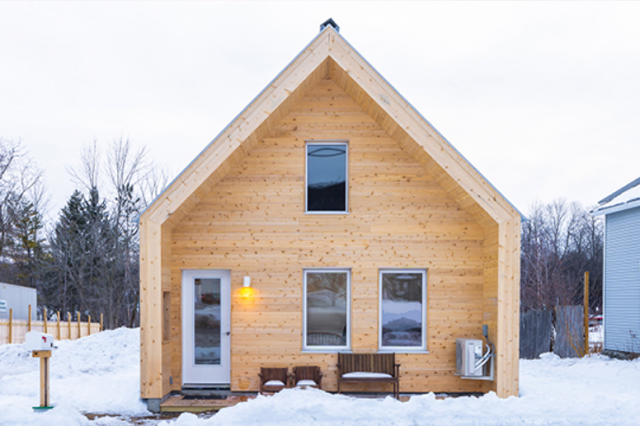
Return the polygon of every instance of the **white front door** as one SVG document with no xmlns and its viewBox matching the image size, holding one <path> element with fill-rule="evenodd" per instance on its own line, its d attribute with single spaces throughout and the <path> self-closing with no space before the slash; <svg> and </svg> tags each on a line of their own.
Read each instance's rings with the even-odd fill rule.
<svg viewBox="0 0 640 426">
<path fill-rule="evenodd" d="M 219 385 L 228 385 L 230 381 L 230 271 L 218 270 L 184 270 L 182 276 L 182 319 L 183 357 L 182 382 L 184 386 Z"/>
</svg>

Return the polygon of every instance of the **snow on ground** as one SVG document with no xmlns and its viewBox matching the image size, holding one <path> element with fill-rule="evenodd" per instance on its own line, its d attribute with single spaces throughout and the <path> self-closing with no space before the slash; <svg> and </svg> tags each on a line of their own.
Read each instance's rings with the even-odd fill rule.
<svg viewBox="0 0 640 426">
<path fill-rule="evenodd" d="M 139 367 L 139 329 L 121 329 L 104 332 L 73 341 L 58 341 L 50 361 L 50 388 L 51 402 L 55 409 L 45 413 L 33 413 L 32 406 L 39 406 L 39 359 L 34 357 L 20 344 L 0 345 L 0 425 L 63 425 L 88 424 L 88 420 L 79 412 L 114 414 L 133 416 L 148 414 L 145 404 L 140 400 Z"/>
<path fill-rule="evenodd" d="M 640 360 L 622 361 L 596 355 L 580 359 L 561 359 L 551 354 L 544 354 L 540 360 L 521 360 L 520 398 L 499 399 L 493 393 L 484 396 L 437 399 L 433 394 L 414 396 L 407 402 L 399 402 L 389 397 L 382 399 L 355 398 L 343 395 L 335 395 L 312 389 L 283 391 L 273 396 L 263 396 L 221 411 L 209 419 L 185 413 L 173 420 L 140 420 L 149 414 L 139 399 L 139 330 L 118 329 L 70 342 L 62 341 L 53 356 L 51 392 L 54 409 L 45 413 L 33 413 L 31 407 L 39 403 L 39 377 L 38 362 L 20 345 L 0 345 L 0 425 L 61 425 L 120 426 L 134 423 L 160 426 L 309 425 L 342 425 L 346 426 L 365 425 L 423 425 L 446 426 L 470 425 L 485 426 L 503 425 L 588 426 L 640 426 Z M 90 420 L 80 413 L 111 414 Z"/>
</svg>

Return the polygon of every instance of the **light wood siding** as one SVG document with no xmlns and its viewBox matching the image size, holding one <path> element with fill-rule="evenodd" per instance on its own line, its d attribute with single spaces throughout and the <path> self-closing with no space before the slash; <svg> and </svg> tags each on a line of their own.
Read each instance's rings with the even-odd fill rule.
<svg viewBox="0 0 640 426">
<path fill-rule="evenodd" d="M 259 366 L 320 365 L 325 375 L 323 388 L 336 390 L 336 353 L 302 353 L 302 297 L 303 269 L 315 267 L 343 267 L 352 269 L 351 342 L 354 352 L 376 352 L 378 347 L 378 268 L 423 268 L 427 270 L 428 303 L 427 312 L 428 354 L 400 354 L 402 392 L 444 391 L 449 392 L 486 391 L 490 385 L 481 381 L 463 380 L 455 376 L 455 338 L 460 337 L 481 337 L 481 325 L 488 319 L 495 325 L 497 288 L 497 227 L 489 242 L 485 242 L 485 231 L 476 214 L 460 207 L 460 203 L 419 163 L 344 91 L 330 79 L 323 79 L 309 91 L 286 116 L 249 150 L 208 193 L 199 195 L 199 201 L 175 225 L 171 234 L 172 348 L 162 354 L 169 359 L 175 387 L 180 383 L 180 289 L 182 268 L 231 269 L 232 303 L 232 349 L 231 390 L 257 390 Z M 307 139 L 349 139 L 349 215 L 304 214 L 304 144 Z M 237 294 L 245 275 L 251 276 L 256 295 L 250 300 L 241 299 Z M 487 305 L 493 306 L 485 319 Z"/>
<path fill-rule="evenodd" d="M 171 248 L 162 246 L 162 225 L 149 220 L 140 222 L 140 276 L 141 282 L 140 293 L 141 373 L 141 397 L 146 398 L 160 398 L 165 394 L 162 380 L 163 373 L 162 317 L 162 292 L 163 288 L 162 281 L 163 272 L 162 265 L 162 252 Z"/>
</svg>

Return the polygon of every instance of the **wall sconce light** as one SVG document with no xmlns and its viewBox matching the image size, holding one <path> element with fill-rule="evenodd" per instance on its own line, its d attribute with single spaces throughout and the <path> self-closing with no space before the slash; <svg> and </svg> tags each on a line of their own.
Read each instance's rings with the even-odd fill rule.
<svg viewBox="0 0 640 426">
<path fill-rule="evenodd" d="M 243 286 L 240 290 L 240 296 L 245 299 L 246 299 L 250 298 L 253 294 L 253 289 L 251 286 L 251 279 L 248 275 L 243 278 Z"/>
</svg>

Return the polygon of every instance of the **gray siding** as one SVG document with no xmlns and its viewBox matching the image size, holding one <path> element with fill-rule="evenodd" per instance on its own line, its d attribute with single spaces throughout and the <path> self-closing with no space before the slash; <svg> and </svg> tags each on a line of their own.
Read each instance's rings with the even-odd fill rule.
<svg viewBox="0 0 640 426">
<path fill-rule="evenodd" d="M 605 349 L 628 352 L 640 352 L 640 207 L 606 215 L 604 267 L 605 280 L 604 287 L 604 303 Z"/>
<path fill-rule="evenodd" d="M 9 313 L 8 309 L 13 309 L 13 318 L 26 320 L 28 317 L 28 306 L 32 305 L 32 320 L 37 319 L 37 294 L 36 289 L 4 283 L 0 283 L 0 300 L 5 300 L 7 303 L 7 312 L 0 312 L 0 319 L 5 319 L 9 318 Z"/>
</svg>

